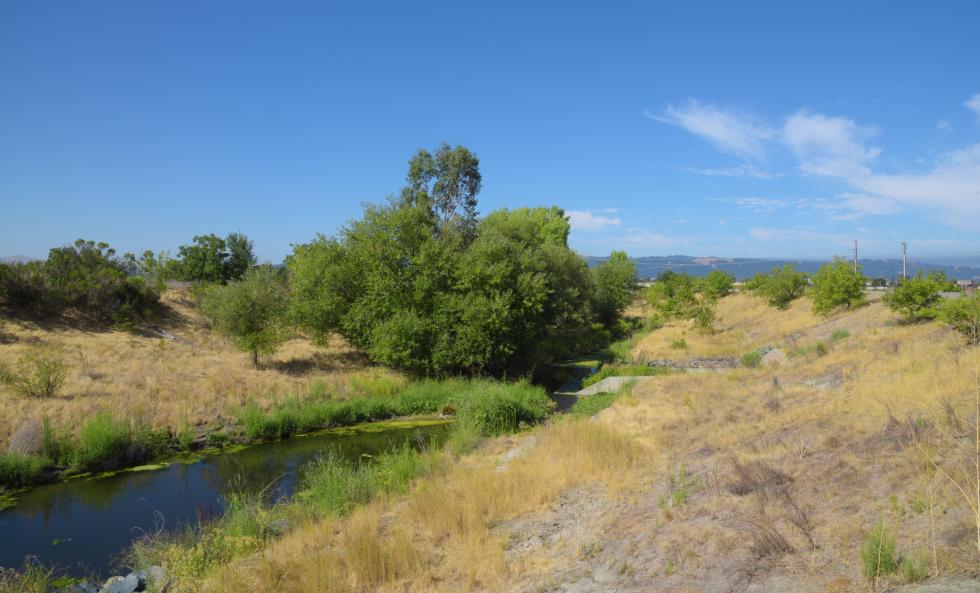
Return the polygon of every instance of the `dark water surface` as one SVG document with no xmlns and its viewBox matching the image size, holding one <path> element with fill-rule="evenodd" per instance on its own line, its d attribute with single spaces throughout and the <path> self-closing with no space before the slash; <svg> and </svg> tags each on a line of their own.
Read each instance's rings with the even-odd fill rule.
<svg viewBox="0 0 980 593">
<path fill-rule="evenodd" d="M 109 476 L 42 486 L 25 492 L 15 506 L 0 511 L 0 567 L 20 568 L 27 557 L 34 557 L 46 566 L 54 566 L 73 576 L 108 575 L 125 571 L 119 564 L 119 556 L 139 535 L 162 527 L 168 530 L 221 515 L 224 496 L 232 489 L 240 490 L 243 485 L 256 491 L 270 485 L 273 497 L 290 496 L 296 488 L 301 466 L 332 449 L 349 458 L 374 455 L 407 443 L 420 447 L 428 442 L 441 443 L 448 434 L 448 423 L 384 422 L 294 438 L 286 441 L 249 446 L 233 452 L 219 453 L 172 464 L 163 469 L 122 472 Z"/>
</svg>

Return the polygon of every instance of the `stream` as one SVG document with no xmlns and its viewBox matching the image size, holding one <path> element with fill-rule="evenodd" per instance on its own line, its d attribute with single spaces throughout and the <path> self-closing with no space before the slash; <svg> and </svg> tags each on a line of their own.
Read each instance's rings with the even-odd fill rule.
<svg viewBox="0 0 980 593">
<path fill-rule="evenodd" d="M 109 575 L 125 571 L 121 555 L 140 534 L 176 529 L 218 517 L 222 514 L 224 497 L 233 489 L 267 490 L 274 499 L 291 496 L 297 487 L 302 466 L 331 449 L 350 459 L 377 454 L 406 443 L 419 447 L 427 443 L 441 444 L 450 432 L 447 421 L 384 422 L 340 429 L 177 460 L 163 468 L 121 472 L 87 479 L 78 479 L 34 488 L 24 493 L 15 505 L 0 511 L 0 567 L 19 568 L 30 558 L 70 576 Z"/>
</svg>

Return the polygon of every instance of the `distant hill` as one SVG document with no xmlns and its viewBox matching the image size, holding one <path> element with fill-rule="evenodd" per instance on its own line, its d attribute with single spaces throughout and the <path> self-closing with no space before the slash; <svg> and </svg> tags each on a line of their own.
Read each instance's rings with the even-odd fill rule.
<svg viewBox="0 0 980 593">
<path fill-rule="evenodd" d="M 742 258 L 730 258 L 710 256 L 700 256 L 671 255 L 631 258 L 636 264 L 640 278 L 648 279 L 654 278 L 665 270 L 687 273 L 696 276 L 703 276 L 716 269 L 730 273 L 740 280 L 750 277 L 760 272 L 768 272 L 774 267 L 789 263 L 795 263 L 799 271 L 814 273 L 827 261 Z M 919 271 L 943 270 L 950 278 L 967 280 L 980 279 L 980 267 L 966 265 L 936 264 L 909 261 L 908 274 L 913 275 Z M 864 274 L 869 277 L 882 277 L 893 280 L 901 275 L 902 261 L 897 259 L 858 259 Z M 584 256 L 590 267 L 597 265 L 607 259 L 606 257 Z"/>
<path fill-rule="evenodd" d="M 33 260 L 34 258 L 28 256 L 18 255 L 14 255 L 10 256 L 0 257 L 0 263 L 25 263 Z"/>
</svg>

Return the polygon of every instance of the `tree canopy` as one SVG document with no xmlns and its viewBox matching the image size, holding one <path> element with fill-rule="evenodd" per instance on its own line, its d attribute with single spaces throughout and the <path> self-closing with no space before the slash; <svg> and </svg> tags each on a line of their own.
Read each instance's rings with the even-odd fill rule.
<svg viewBox="0 0 980 593">
<path fill-rule="evenodd" d="M 287 261 L 292 299 L 291 318 L 319 339 L 337 331 L 376 362 L 419 375 L 482 374 L 502 375 L 524 372 L 558 351 L 557 342 L 576 342 L 602 333 L 602 322 L 617 317 L 615 305 L 601 321 L 596 312 L 596 283 L 584 260 L 568 248 L 569 222 L 559 208 L 526 208 L 494 211 L 481 220 L 475 217 L 479 174 L 476 157 L 464 148 L 449 149 L 445 145 L 433 156 L 422 150 L 410 161 L 409 185 L 399 198 L 365 208 L 363 217 L 344 226 L 336 237 L 319 236 L 309 244 L 297 246 Z M 608 269 L 602 276 L 620 276 L 620 272 Z"/>
<path fill-rule="evenodd" d="M 855 269 L 852 264 L 842 258 L 835 258 L 833 262 L 820 267 L 813 280 L 813 289 L 812 294 L 814 309 L 817 313 L 826 314 L 840 308 L 849 308 L 863 304 L 866 300 L 864 293 L 864 279 L 859 266 Z"/>
</svg>

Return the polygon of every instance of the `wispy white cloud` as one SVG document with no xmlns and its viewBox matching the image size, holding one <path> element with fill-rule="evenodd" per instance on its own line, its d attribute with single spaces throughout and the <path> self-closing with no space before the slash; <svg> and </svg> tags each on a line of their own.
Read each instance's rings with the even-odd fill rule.
<svg viewBox="0 0 980 593">
<path fill-rule="evenodd" d="M 792 241 L 821 242 L 833 244 L 837 246 L 845 246 L 852 240 L 848 237 L 820 232 L 807 229 L 785 228 L 753 228 L 749 230 L 749 235 L 752 239 L 762 241 Z"/>
<path fill-rule="evenodd" d="M 863 191 L 902 204 L 935 208 L 941 220 L 953 226 L 970 229 L 980 228 L 980 143 L 939 156 L 932 169 L 922 173 L 876 174 L 847 180 Z"/>
<path fill-rule="evenodd" d="M 765 156 L 763 141 L 773 137 L 775 131 L 757 123 L 747 116 L 724 110 L 716 106 L 691 99 L 685 105 L 677 108 L 670 104 L 662 115 L 645 111 L 645 116 L 656 121 L 677 126 L 705 139 L 722 151 L 746 160 L 763 161 Z"/>
<path fill-rule="evenodd" d="M 783 139 L 800 160 L 800 169 L 807 173 L 839 177 L 857 177 L 870 174 L 869 164 L 881 153 L 878 147 L 866 147 L 862 141 L 876 134 L 873 129 L 860 127 L 852 120 L 840 117 L 831 117 L 802 110 L 787 119 L 782 132 Z"/>
<path fill-rule="evenodd" d="M 598 215 L 590 211 L 582 211 L 572 210 L 567 212 L 572 229 L 582 231 L 596 231 L 620 225 L 621 221 L 619 217 Z M 614 212 L 615 210 L 609 209 Z"/>
<path fill-rule="evenodd" d="M 980 93 L 977 93 L 965 102 L 964 105 L 971 110 L 974 111 L 977 116 L 980 117 Z"/>
<path fill-rule="evenodd" d="M 938 120 L 936 126 L 938 130 L 945 131 L 951 131 L 953 130 L 952 126 L 949 121 L 943 120 Z"/>
<path fill-rule="evenodd" d="M 772 179 L 783 175 L 779 173 L 775 173 L 759 169 L 751 165 L 738 165 L 738 166 L 718 168 L 685 168 L 684 170 L 688 172 L 708 176 L 737 177 L 747 177 L 761 179 Z"/>
<path fill-rule="evenodd" d="M 725 198 L 716 198 L 708 200 L 710 201 L 730 203 L 743 208 L 750 209 L 758 213 L 767 212 L 772 212 L 778 209 L 784 208 L 790 205 L 790 201 L 756 196 L 746 196 L 748 197 Z"/>
</svg>

